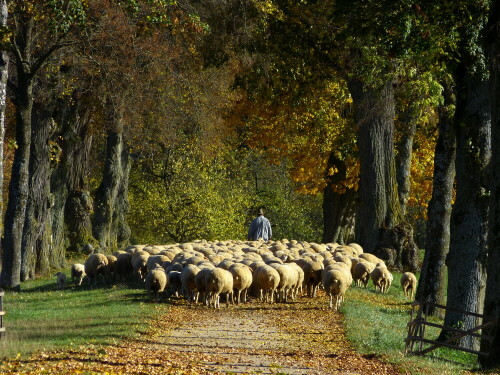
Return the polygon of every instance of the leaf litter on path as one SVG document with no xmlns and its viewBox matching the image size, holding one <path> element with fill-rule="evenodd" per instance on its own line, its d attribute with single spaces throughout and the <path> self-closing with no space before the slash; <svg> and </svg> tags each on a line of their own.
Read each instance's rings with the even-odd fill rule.
<svg viewBox="0 0 500 375">
<path fill-rule="evenodd" d="M 37 353 L 26 359 L 18 358 L 2 362 L 0 372 L 4 374 L 144 374 L 350 374 L 399 374 L 398 370 L 375 357 L 363 356 L 355 352 L 345 337 L 341 314 L 328 309 L 324 300 L 301 297 L 295 302 L 283 304 L 263 304 L 256 301 L 217 309 L 210 309 L 200 304 L 195 306 L 180 300 L 174 300 L 172 305 L 167 305 L 166 312 L 152 322 L 148 332 L 136 338 L 123 341 L 117 344 L 103 347 L 91 345 L 74 349 Z"/>
</svg>

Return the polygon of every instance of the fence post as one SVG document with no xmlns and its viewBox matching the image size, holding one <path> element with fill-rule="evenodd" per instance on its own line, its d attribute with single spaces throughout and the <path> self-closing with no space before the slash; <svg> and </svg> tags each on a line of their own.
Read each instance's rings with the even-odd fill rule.
<svg viewBox="0 0 500 375">
<path fill-rule="evenodd" d="M 3 319 L 5 312 L 3 309 L 3 301 L 4 293 L 3 289 L 0 288 L 0 339 L 2 339 L 5 335 L 5 329 Z"/>
</svg>

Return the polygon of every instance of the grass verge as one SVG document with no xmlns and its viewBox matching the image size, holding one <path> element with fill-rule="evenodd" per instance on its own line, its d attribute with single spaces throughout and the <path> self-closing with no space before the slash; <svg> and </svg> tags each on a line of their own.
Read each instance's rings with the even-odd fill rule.
<svg viewBox="0 0 500 375">
<path fill-rule="evenodd" d="M 353 286 L 348 290 L 345 303 L 341 309 L 344 315 L 344 322 L 348 338 L 353 344 L 358 352 L 365 355 L 372 355 L 380 357 L 385 361 L 397 365 L 403 372 L 416 375 L 449 374 L 482 374 L 486 372 L 480 372 L 476 356 L 468 353 L 442 348 L 423 356 L 404 355 L 405 344 L 404 340 L 407 335 L 407 324 L 410 319 L 410 303 L 404 296 L 400 283 L 401 274 L 394 273 L 394 280 L 390 289 L 385 295 L 376 292 L 371 281 L 366 289 L 362 287 Z M 426 332 L 425 338 L 435 338 L 440 333 L 429 328 Z"/>
<path fill-rule="evenodd" d="M 89 344 L 102 345 L 111 344 L 125 338 L 135 337 L 147 329 L 146 321 L 167 310 L 165 304 L 152 305 L 143 288 L 134 283 L 128 284 L 120 284 L 108 287 L 99 284 L 92 290 L 86 285 L 77 288 L 71 284 L 64 290 L 57 290 L 54 278 L 41 278 L 36 280 L 23 282 L 21 292 L 7 292 L 4 299 L 6 335 L 0 342 L 0 358 L 11 358 L 15 356 L 25 356 L 35 351 L 59 349 Z M 66 269 L 66 275 L 71 274 Z"/>
</svg>

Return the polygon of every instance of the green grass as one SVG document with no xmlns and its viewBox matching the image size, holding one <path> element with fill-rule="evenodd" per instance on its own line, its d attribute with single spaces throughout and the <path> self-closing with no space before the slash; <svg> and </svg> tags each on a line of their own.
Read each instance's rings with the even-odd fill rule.
<svg viewBox="0 0 500 375">
<path fill-rule="evenodd" d="M 390 289 L 385 295 L 376 292 L 370 280 L 367 288 L 353 286 L 348 290 L 344 304 L 341 310 L 344 314 L 347 336 L 359 353 L 366 355 L 376 355 L 393 364 L 405 372 L 412 374 L 462 374 L 471 371 L 479 375 L 477 357 L 471 354 L 444 348 L 436 350 L 424 356 L 404 355 L 405 345 L 404 340 L 408 334 L 407 325 L 410 319 L 410 301 L 405 298 L 400 283 L 401 274 L 394 273 L 394 280 Z M 425 338 L 436 338 L 439 333 L 437 329 L 433 330 L 427 326 Z"/>
<path fill-rule="evenodd" d="M 166 304 L 152 305 L 143 287 L 134 283 L 111 286 L 97 285 L 94 289 L 90 289 L 87 284 L 77 287 L 71 284 L 64 290 L 57 290 L 54 277 L 23 282 L 21 292 L 6 292 L 4 300 L 6 335 L 0 342 L 0 357 L 6 358 L 15 356 L 19 354 L 23 356 L 36 351 L 58 349 L 88 344 L 105 345 L 124 338 L 136 336 L 148 327 L 146 322 L 160 312 L 165 311 Z M 65 274 L 70 274 L 68 269 Z"/>
</svg>

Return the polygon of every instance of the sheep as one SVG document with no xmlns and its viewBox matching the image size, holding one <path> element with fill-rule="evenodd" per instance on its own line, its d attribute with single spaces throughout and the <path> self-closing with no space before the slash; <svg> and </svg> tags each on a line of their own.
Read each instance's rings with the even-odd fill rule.
<svg viewBox="0 0 500 375">
<path fill-rule="evenodd" d="M 390 287 L 393 278 L 391 274 L 386 267 L 376 266 L 370 276 L 374 285 L 376 289 L 382 293 L 386 293 Z"/>
<path fill-rule="evenodd" d="M 110 279 L 111 277 L 116 275 L 115 266 L 116 260 L 117 262 L 117 257 L 113 255 L 106 255 L 107 261 L 108 259 L 108 264 L 106 265 L 105 272 L 104 272 L 109 278 Z"/>
<path fill-rule="evenodd" d="M 277 302 L 288 302 L 288 295 L 296 285 L 298 277 L 298 274 L 295 269 L 282 264 L 272 263 L 270 266 L 274 268 L 278 271 L 280 277 L 280 281 L 277 288 L 277 299 L 276 297 Z"/>
<path fill-rule="evenodd" d="M 136 258 L 140 257 L 141 256 L 145 256 L 143 257 L 149 258 L 150 254 L 148 252 L 141 250 L 136 250 L 132 255 L 132 259 L 131 261 L 133 265 L 134 263 Z"/>
<path fill-rule="evenodd" d="M 242 264 L 233 264 L 229 269 L 229 270 L 233 276 L 233 289 L 236 290 L 236 303 L 238 304 L 242 301 L 245 303 L 247 300 L 247 294 L 248 290 L 251 286 L 253 280 L 252 276 L 252 272 L 251 268 Z"/>
<path fill-rule="evenodd" d="M 350 266 L 342 262 L 338 262 L 337 264 L 331 265 L 327 267 L 323 270 L 323 274 L 325 271 L 334 270 L 340 270 L 345 276 L 348 287 L 352 284 L 353 280 L 352 274 L 351 274 L 350 270 Z"/>
<path fill-rule="evenodd" d="M 354 280 L 359 287 L 362 283 L 366 289 L 367 284 L 370 279 L 370 275 L 373 270 L 374 270 L 375 266 L 376 265 L 370 262 L 358 262 L 354 268 L 352 275 Z"/>
<path fill-rule="evenodd" d="M 136 255 L 137 253 L 132 257 L 132 261 L 133 273 L 137 280 L 142 282 L 146 279 L 145 278 L 147 271 L 147 261 L 150 256 L 149 253 L 142 251 L 140 254 Z"/>
<path fill-rule="evenodd" d="M 402 276 L 400 282 L 401 280 L 401 285 L 404 292 L 405 297 L 412 299 L 416 290 L 417 284 L 417 280 L 414 274 L 410 272 L 405 272 Z"/>
<path fill-rule="evenodd" d="M 173 291 L 173 292 L 177 298 L 178 297 L 182 294 L 182 289 L 181 272 L 177 271 L 171 271 L 167 273 L 168 281 L 168 285 Z"/>
<path fill-rule="evenodd" d="M 55 274 L 57 287 L 60 289 L 64 289 L 66 284 L 66 279 L 67 279 L 65 274 L 61 272 L 58 272 Z"/>
<path fill-rule="evenodd" d="M 195 277 L 198 272 L 200 272 L 200 268 L 192 264 L 188 264 L 182 271 L 181 274 L 181 278 L 183 293 L 186 298 L 189 302 L 194 302 L 197 295 L 197 290 L 195 282 Z"/>
<path fill-rule="evenodd" d="M 117 258 L 113 265 L 114 267 L 114 271 L 117 277 L 117 278 L 122 279 L 126 277 L 131 274 L 132 274 L 133 270 L 132 263 L 132 254 L 131 254 L 127 252 L 125 253 L 120 253 L 114 256 Z"/>
<path fill-rule="evenodd" d="M 382 262 L 382 260 L 376 256 L 370 253 L 362 253 L 358 255 L 358 258 L 364 259 L 372 263 L 376 264 L 380 262 Z"/>
<path fill-rule="evenodd" d="M 304 283 L 307 289 L 308 297 L 316 297 L 317 289 L 321 281 L 321 277 L 323 268 L 323 263 L 310 261 L 305 263 L 303 267 L 304 275 Z"/>
<path fill-rule="evenodd" d="M 173 262 L 166 268 L 167 273 L 171 271 L 175 271 L 182 272 L 184 268 L 181 263 Z"/>
<path fill-rule="evenodd" d="M 98 275 L 104 273 L 107 265 L 108 264 L 108 260 L 106 256 L 102 254 L 98 253 L 94 253 L 89 256 L 86 260 L 84 264 L 85 272 L 88 278 L 90 286 L 95 285 L 95 280 Z"/>
<path fill-rule="evenodd" d="M 220 308 L 220 294 L 226 294 L 226 299 L 227 307 L 229 307 L 229 302 L 234 303 L 233 298 L 233 278 L 232 273 L 228 271 L 221 268 L 215 268 L 213 269 L 206 269 L 208 270 L 206 274 L 205 281 L 207 296 L 208 305 L 216 308 Z"/>
<path fill-rule="evenodd" d="M 71 269 L 71 274 L 72 280 L 75 285 L 80 286 L 85 275 L 85 267 L 83 264 L 77 263 L 76 264 L 72 264 Z"/>
<path fill-rule="evenodd" d="M 201 268 L 199 272 L 195 275 L 195 284 L 196 288 L 195 295 L 194 299 L 197 304 L 198 300 L 203 300 L 204 304 L 208 306 L 207 292 L 206 283 L 206 278 L 208 273 L 210 273 L 210 269 L 214 269 L 209 267 L 203 267 L 205 268 Z"/>
<path fill-rule="evenodd" d="M 273 304 L 273 299 L 274 293 L 279 284 L 280 280 L 279 273 L 275 269 L 268 265 L 264 264 L 256 268 L 252 275 L 254 282 L 253 284 L 258 292 L 259 293 L 260 301 L 265 301 Z"/>
<path fill-rule="evenodd" d="M 158 265 L 147 273 L 145 280 L 146 286 L 146 290 L 152 294 L 155 302 L 157 303 L 159 300 L 159 294 L 163 292 L 168 284 L 168 279 L 165 270 L 159 265 Z"/>
<path fill-rule="evenodd" d="M 297 263 L 293 262 L 287 264 L 288 266 L 294 268 L 297 273 L 298 279 L 297 277 L 297 282 L 294 289 L 292 295 L 292 297 L 294 300 L 299 293 L 299 291 L 302 295 L 302 288 L 304 281 L 304 271 Z"/>
<path fill-rule="evenodd" d="M 348 265 L 350 270 L 352 263 L 352 262 L 349 256 L 343 255 L 336 255 L 335 257 L 334 255 L 334 260 L 336 260 L 338 262 L 342 262 Z"/>
<path fill-rule="evenodd" d="M 146 264 L 147 270 L 149 271 L 155 268 L 157 264 L 158 265 L 162 265 L 164 262 L 169 261 L 170 261 L 170 257 L 169 259 L 168 256 L 162 255 L 150 255 L 152 256 L 148 257 Z"/>
<path fill-rule="evenodd" d="M 338 262 L 335 259 L 331 258 L 327 259 L 324 259 L 322 263 L 323 263 L 324 267 L 326 267 L 332 264 L 334 264 Z"/>
<path fill-rule="evenodd" d="M 339 307 L 344 298 L 345 293 L 348 288 L 348 283 L 345 276 L 346 276 L 344 271 L 337 269 L 329 270 L 323 273 L 322 278 L 322 282 L 324 286 L 326 294 L 329 296 L 329 308 L 331 309 L 338 310 Z"/>
<path fill-rule="evenodd" d="M 363 253 L 363 249 L 360 244 L 355 243 L 351 243 L 347 245 L 353 249 L 354 249 L 355 253 L 355 254 L 353 255 L 358 256 Z"/>
</svg>

